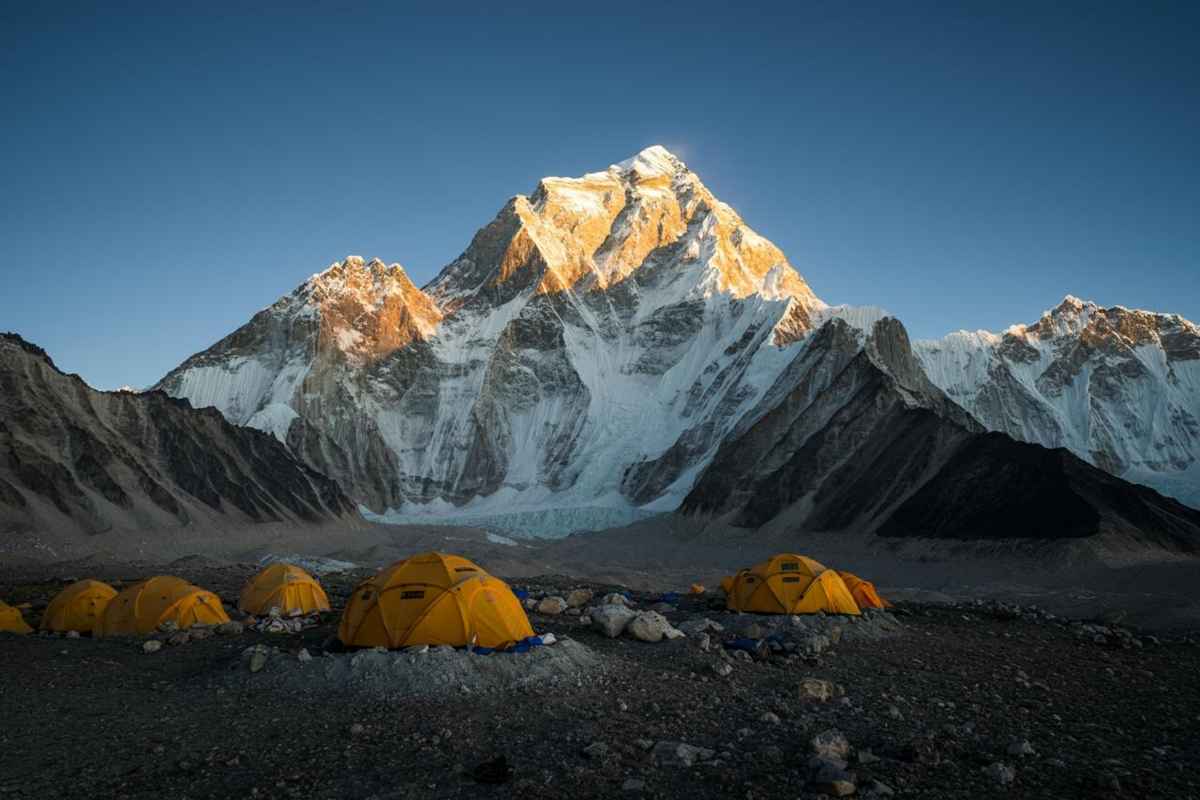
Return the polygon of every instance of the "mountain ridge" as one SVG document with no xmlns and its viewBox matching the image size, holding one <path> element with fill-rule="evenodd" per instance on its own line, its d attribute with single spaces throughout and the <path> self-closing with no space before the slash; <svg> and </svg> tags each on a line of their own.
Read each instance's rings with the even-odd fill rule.
<svg viewBox="0 0 1200 800">
<path fill-rule="evenodd" d="M 1152 487 L 1200 507 L 1200 327 L 1181 316 L 1115 306 L 1105 307 L 1070 295 L 1031 325 L 1016 324 L 999 333 L 983 331 L 952 333 L 939 340 L 918 341 L 914 347 L 930 378 L 990 428 L 1028 442 L 1069 449 L 1079 457 L 1115 475 Z"/>
<path fill-rule="evenodd" d="M 574 178 L 543 177 L 530 194 L 511 197 L 460 254 L 420 289 L 398 265 L 351 256 L 315 275 L 231 334 L 169 372 L 157 387 L 219 409 L 231 421 L 270 431 L 309 465 L 336 478 L 372 518 L 394 521 L 540 519 L 538 532 L 558 534 L 551 520 L 595 520 L 605 526 L 677 508 L 722 447 L 784 401 L 809 369 L 811 391 L 823 391 L 838 360 L 895 340 L 870 336 L 886 311 L 830 305 L 819 299 L 779 249 L 755 232 L 672 153 L 656 145 L 606 169 Z M 1156 343 L 1190 364 L 1192 324 L 1178 317 L 1169 331 L 1140 312 L 1102 313 L 1069 296 L 1047 320 L 999 334 L 954 334 L 948 339 L 980 343 L 953 347 L 919 342 L 891 354 L 867 352 L 863 359 L 892 359 L 903 374 L 892 399 L 931 406 L 935 415 L 971 429 L 963 414 L 1024 441 L 1055 447 L 1068 443 L 1037 431 L 1053 410 L 1021 396 L 1016 411 L 999 389 L 970 389 L 974 366 L 1043 359 L 1061 379 L 1099 374 L 1114 397 L 1137 389 L 1137 376 L 1113 357 Z M 1072 449 L 1093 463 L 1119 473 L 1128 453 Z M 1001 397 L 999 418 L 974 399 L 976 394 Z M 1115 402 L 1112 417 L 1128 420 L 1134 406 Z M 1187 445 L 1189 415 L 1175 415 Z M 1183 394 L 1200 398 L 1200 376 Z M 1004 416 L 1033 415 L 1019 425 Z M 1192 457 L 1185 446 L 1176 462 Z"/>
<path fill-rule="evenodd" d="M 97 391 L 76 375 L 62 372 L 44 350 L 13 333 L 0 334 L 0 523 L 7 532 L 68 531 L 97 534 L 113 530 L 162 530 L 206 524 L 238 525 L 277 521 L 311 524 L 358 519 L 354 507 L 336 484 L 302 463 L 272 437 L 256 430 L 235 427 L 214 409 L 194 409 L 188 401 L 159 392 Z"/>
</svg>

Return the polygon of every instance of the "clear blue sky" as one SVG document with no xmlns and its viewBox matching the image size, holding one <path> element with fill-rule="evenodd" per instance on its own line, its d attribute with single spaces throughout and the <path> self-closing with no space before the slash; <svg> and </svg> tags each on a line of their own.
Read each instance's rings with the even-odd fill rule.
<svg viewBox="0 0 1200 800">
<path fill-rule="evenodd" d="M 247 13 L 233 4 L 5 3 L 0 13 L 0 259 L 0 328 L 18 331 L 97 386 L 147 385 L 334 260 L 350 253 L 402 262 L 419 284 L 456 256 L 509 196 L 530 191 L 541 175 L 581 175 L 660 142 L 679 154 L 756 229 L 779 244 L 821 297 L 832 303 L 879 304 L 897 314 L 917 337 L 1032 320 L 1066 294 L 1200 317 L 1200 6 L 1196 4 L 977 4 L 974 11 L 914 3 L 796 3 L 785 11 L 690 2 L 597 6 L 600 16 L 562 16 L 555 8 L 492 4 L 437 18 L 371 5 L 290 5 Z"/>
</svg>

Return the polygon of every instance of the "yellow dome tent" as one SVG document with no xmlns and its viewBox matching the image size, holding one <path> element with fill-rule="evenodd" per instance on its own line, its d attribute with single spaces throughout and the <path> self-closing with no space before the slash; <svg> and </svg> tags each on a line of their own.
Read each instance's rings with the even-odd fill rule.
<svg viewBox="0 0 1200 800">
<path fill-rule="evenodd" d="M 285 614 L 297 611 L 304 614 L 330 610 L 330 604 L 326 593 L 317 581 L 306 571 L 296 566 L 283 563 L 277 563 L 269 566 L 250 579 L 241 592 L 238 608 L 245 613 L 256 615 L 266 615 L 273 606 Z"/>
<path fill-rule="evenodd" d="M 173 576 L 156 576 L 127 587 L 111 600 L 93 627 L 93 636 L 147 635 L 166 622 L 173 621 L 183 630 L 195 624 L 219 624 L 229 621 L 219 598 L 214 594 Z"/>
<path fill-rule="evenodd" d="M 8 605 L 0 600 L 0 632 L 6 632 L 18 634 L 30 634 L 33 630 L 24 620 L 20 609 Z"/>
<path fill-rule="evenodd" d="M 779 554 L 747 570 L 740 570 L 733 578 L 731 590 L 727 596 L 727 608 L 736 611 L 782 614 L 803 614 L 821 612 L 858 615 L 860 610 L 849 590 L 837 572 L 829 569 L 815 560 L 795 554 Z"/>
<path fill-rule="evenodd" d="M 393 564 L 357 587 L 347 603 L 339 625 L 338 638 L 347 646 L 398 648 L 422 644 L 459 646 L 472 645 L 489 648 L 505 648 L 534 635 L 523 607 L 506 583 L 489 575 L 477 565 L 460 557 L 430 551 Z"/>
<path fill-rule="evenodd" d="M 888 608 L 892 604 L 881 598 L 872 582 L 865 580 L 850 572 L 838 571 L 840 576 L 860 609 L 872 608 L 877 609 Z"/>
<path fill-rule="evenodd" d="M 84 579 L 71 584 L 58 593 L 45 610 L 40 625 L 40 629 L 59 632 L 74 631 L 87 634 L 92 631 L 96 620 L 102 614 L 109 603 L 117 594 L 116 590 L 107 584 L 96 580 Z"/>
</svg>

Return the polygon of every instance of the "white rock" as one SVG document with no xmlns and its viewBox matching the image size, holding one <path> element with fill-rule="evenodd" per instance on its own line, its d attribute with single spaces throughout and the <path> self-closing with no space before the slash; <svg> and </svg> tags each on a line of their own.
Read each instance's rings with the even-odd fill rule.
<svg viewBox="0 0 1200 800">
<path fill-rule="evenodd" d="M 297 657 L 299 662 L 308 662 L 312 660 L 312 656 L 306 648 L 302 648 L 298 653 Z"/>
<path fill-rule="evenodd" d="M 148 640 L 143 643 L 142 648 L 145 653 L 153 653 L 162 649 L 163 643 L 159 640 L 155 640 Z"/>
<path fill-rule="evenodd" d="M 609 604 L 592 608 L 589 613 L 593 627 L 603 633 L 610 638 L 618 638 L 637 614 L 622 605 Z"/>
<path fill-rule="evenodd" d="M 626 632 L 635 638 L 647 642 L 659 642 L 667 635 L 667 631 L 672 629 L 670 623 L 659 613 L 655 611 L 644 611 L 637 614 L 627 625 Z"/>
</svg>

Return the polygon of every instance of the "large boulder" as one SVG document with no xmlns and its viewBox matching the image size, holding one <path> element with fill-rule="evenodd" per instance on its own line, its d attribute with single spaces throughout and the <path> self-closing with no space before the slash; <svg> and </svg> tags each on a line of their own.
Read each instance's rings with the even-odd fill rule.
<svg viewBox="0 0 1200 800">
<path fill-rule="evenodd" d="M 593 591 L 586 589 L 575 589 L 569 593 L 566 599 L 567 606 L 571 608 L 581 608 L 593 599 Z"/>
<path fill-rule="evenodd" d="M 623 605 L 609 604 L 595 607 L 589 610 L 592 627 L 603 633 L 610 638 L 617 638 L 624 632 L 627 626 L 635 617 L 636 613 Z"/>
<path fill-rule="evenodd" d="M 658 642 L 666 638 L 670 639 L 679 638 L 682 634 L 674 628 L 666 618 L 656 611 L 643 611 L 635 616 L 628 624 L 626 630 L 633 637 L 646 642 Z"/>
</svg>

